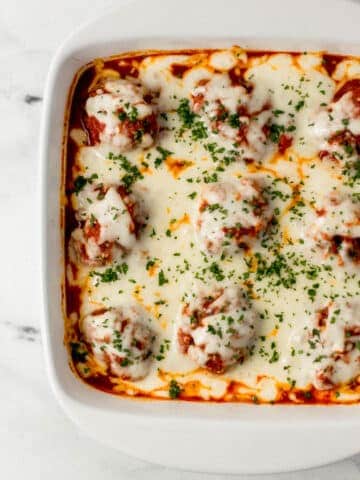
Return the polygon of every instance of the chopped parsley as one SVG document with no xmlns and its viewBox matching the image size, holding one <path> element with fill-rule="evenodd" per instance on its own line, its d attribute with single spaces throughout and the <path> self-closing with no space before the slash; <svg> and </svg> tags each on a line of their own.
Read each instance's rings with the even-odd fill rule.
<svg viewBox="0 0 360 480">
<path fill-rule="evenodd" d="M 355 159 L 357 160 L 353 161 L 346 162 L 345 167 L 342 172 L 346 177 L 345 185 L 349 186 L 352 188 L 360 184 L 360 158 Z"/>
<path fill-rule="evenodd" d="M 148 270 L 156 264 L 156 259 L 151 259 L 147 261 L 146 265 L 145 269 L 146 267 L 146 270 Z"/>
<path fill-rule="evenodd" d="M 270 364 L 275 363 L 279 361 L 280 355 L 278 351 L 274 349 L 272 351 L 272 355 L 269 360 L 269 362 Z"/>
<path fill-rule="evenodd" d="M 167 278 L 166 278 L 163 270 L 161 270 L 158 275 L 158 284 L 159 286 L 163 286 L 165 284 L 169 282 Z"/>
<path fill-rule="evenodd" d="M 295 125 L 290 125 L 286 129 L 284 125 L 280 125 L 274 123 L 269 126 L 269 139 L 274 143 L 278 144 L 280 140 L 281 135 L 285 133 L 286 132 L 291 132 L 295 130 L 296 129 Z"/>
<path fill-rule="evenodd" d="M 171 342 L 170 341 L 169 339 L 164 339 L 159 348 L 159 352 L 155 357 L 155 359 L 158 361 L 162 361 L 164 358 L 165 360 L 166 352 L 168 352 L 169 351 Z"/>
<path fill-rule="evenodd" d="M 240 128 L 240 124 L 241 125 L 239 117 L 237 113 L 233 113 L 235 114 L 230 114 L 228 118 L 229 125 L 233 128 Z"/>
<path fill-rule="evenodd" d="M 84 345 L 78 342 L 72 342 L 70 343 L 71 353 L 72 359 L 76 362 L 85 362 L 87 358 L 88 353 L 85 348 Z"/>
<path fill-rule="evenodd" d="M 191 137 L 194 141 L 207 138 L 208 134 L 207 135 L 207 130 L 203 122 L 199 120 L 199 121 L 194 122 L 191 132 Z"/>
<path fill-rule="evenodd" d="M 281 134 L 285 132 L 285 128 L 283 125 L 279 125 L 274 123 L 275 124 L 271 124 L 269 128 L 269 137 L 272 142 L 277 144 L 279 142 Z"/>
<path fill-rule="evenodd" d="M 130 191 L 133 184 L 137 181 L 144 178 L 139 170 L 136 165 L 131 164 L 129 160 L 125 156 L 121 154 L 115 156 L 111 151 L 109 154 L 109 159 L 119 162 L 121 168 L 126 172 L 121 178 L 121 180 L 125 187 L 127 191 Z"/>
<path fill-rule="evenodd" d="M 272 111 L 272 112 L 275 117 L 278 117 L 286 112 L 282 111 L 284 110 L 277 109 L 275 110 Z"/>
<path fill-rule="evenodd" d="M 118 280 L 121 275 L 125 275 L 128 271 L 128 266 L 125 262 L 121 264 L 114 267 L 110 267 L 106 268 L 103 272 L 95 271 L 91 271 L 90 273 L 90 277 L 94 277 L 98 279 L 100 282 L 104 283 L 108 283 L 113 282 Z"/>
<path fill-rule="evenodd" d="M 174 152 L 167 150 L 160 146 L 157 146 L 156 149 L 160 154 L 160 156 L 156 158 L 155 159 L 154 164 L 157 169 L 168 157 L 169 156 Z"/>
<path fill-rule="evenodd" d="M 177 111 L 177 113 L 182 124 L 180 132 L 181 136 L 185 130 L 191 130 L 191 138 L 195 141 L 207 138 L 208 136 L 206 127 L 202 121 L 200 120 L 198 115 L 191 111 L 189 100 L 184 98 L 185 99 L 181 99 Z"/>
<path fill-rule="evenodd" d="M 300 100 L 295 106 L 295 110 L 298 112 L 299 111 L 305 106 L 305 102 L 304 100 Z"/>
<path fill-rule="evenodd" d="M 74 190 L 73 190 L 76 195 L 84 188 L 87 183 L 92 184 L 94 180 L 98 178 L 98 175 L 95 173 L 90 176 L 91 177 L 86 177 L 81 175 L 77 176 L 74 181 Z"/>
<path fill-rule="evenodd" d="M 171 399 L 175 399 L 179 397 L 182 391 L 182 389 L 176 380 L 172 379 L 170 382 L 169 387 L 169 396 Z"/>
<path fill-rule="evenodd" d="M 293 287 L 296 282 L 296 274 L 287 261 L 286 257 L 282 254 L 278 253 L 275 257 L 275 259 L 270 262 L 263 256 L 257 252 L 255 255 L 258 264 L 256 272 L 256 279 L 259 280 L 266 278 L 274 279 L 273 286 L 277 286 L 281 285 L 287 289 Z"/>
<path fill-rule="evenodd" d="M 319 287 L 320 286 L 319 283 L 315 283 L 317 284 L 313 284 L 312 287 L 307 290 L 308 295 L 311 301 L 314 302 L 317 292 L 317 290 Z"/>
<path fill-rule="evenodd" d="M 182 123 L 182 128 L 187 129 L 191 128 L 193 124 L 196 117 L 196 114 L 191 111 L 190 107 L 189 100 L 184 98 L 180 102 L 177 112 Z"/>
<path fill-rule="evenodd" d="M 203 178 L 204 183 L 208 184 L 209 183 L 214 183 L 218 181 L 218 176 L 216 172 L 211 173 L 213 174 L 208 174 L 206 173 Z"/>
<path fill-rule="evenodd" d="M 210 265 L 209 270 L 217 281 L 221 281 L 225 279 L 225 277 L 224 273 L 217 263 L 215 262 L 214 262 Z"/>
<path fill-rule="evenodd" d="M 119 112 L 118 117 L 120 121 L 123 121 L 128 120 L 133 123 L 135 123 L 138 119 L 138 111 L 136 107 L 134 106 L 129 107 L 131 108 L 127 108 L 127 110 L 123 110 Z"/>
</svg>

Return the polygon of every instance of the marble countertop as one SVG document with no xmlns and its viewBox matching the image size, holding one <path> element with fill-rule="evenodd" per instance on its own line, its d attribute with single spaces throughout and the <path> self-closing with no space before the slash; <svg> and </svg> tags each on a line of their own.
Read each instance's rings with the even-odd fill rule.
<svg viewBox="0 0 360 480">
<path fill-rule="evenodd" d="M 0 379 L 1 383 L 0 406 L 0 462 L 3 479 L 60 480 L 67 478 L 80 480 L 141 479 L 210 479 L 214 476 L 170 470 L 128 457 L 119 452 L 108 449 L 83 435 L 63 413 L 50 390 L 45 371 L 39 327 L 41 312 L 39 293 L 39 273 L 38 254 L 39 234 L 38 203 L 38 171 L 37 144 L 44 83 L 50 60 L 58 44 L 76 25 L 106 8 L 119 4 L 119 0 L 64 0 L 60 2 L 16 0 L 12 2 L 0 2 L 0 139 L 1 163 L 0 216 L 3 226 L 0 244 L 2 259 L 0 282 Z M 354 480 L 360 477 L 360 456 L 316 470 L 271 476 L 238 476 L 239 479 L 277 479 Z"/>
</svg>

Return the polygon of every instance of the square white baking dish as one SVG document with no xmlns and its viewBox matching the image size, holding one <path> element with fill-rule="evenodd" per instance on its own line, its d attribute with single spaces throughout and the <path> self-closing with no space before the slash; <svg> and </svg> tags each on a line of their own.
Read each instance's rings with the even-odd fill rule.
<svg viewBox="0 0 360 480">
<path fill-rule="evenodd" d="M 252 48 L 294 50 L 327 50 L 334 53 L 352 53 L 360 55 L 360 37 L 356 18 L 360 18 L 360 5 L 347 0 L 312 1 L 262 0 L 217 2 L 210 0 L 166 0 L 125 1 L 116 11 L 111 11 L 76 31 L 62 46 L 53 60 L 48 78 L 41 132 L 42 208 L 43 219 L 42 246 L 44 314 L 43 334 L 47 365 L 52 386 L 57 398 L 68 415 L 91 436 L 129 454 L 154 462 L 185 469 L 213 472 L 244 473 L 261 473 L 313 467 L 344 458 L 360 452 L 360 406 L 261 406 L 241 404 L 213 404 L 171 401 L 128 400 L 100 392 L 81 382 L 70 370 L 63 340 L 64 332 L 61 304 L 61 286 L 63 275 L 63 258 L 60 222 L 60 187 L 62 179 L 61 164 L 64 118 L 68 92 L 75 73 L 81 67 L 94 58 L 129 51 L 153 48 L 165 49 L 239 45 Z"/>
</svg>

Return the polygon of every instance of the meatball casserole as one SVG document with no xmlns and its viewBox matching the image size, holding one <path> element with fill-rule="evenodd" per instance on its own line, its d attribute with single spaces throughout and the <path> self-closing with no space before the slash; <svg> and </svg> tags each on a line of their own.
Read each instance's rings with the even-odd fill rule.
<svg viewBox="0 0 360 480">
<path fill-rule="evenodd" d="M 356 403 L 360 395 L 360 58 L 316 52 L 282 52 L 246 51 L 236 46 L 226 50 L 156 51 L 131 53 L 94 61 L 78 72 L 71 90 L 65 128 L 63 209 L 66 268 L 64 286 L 65 342 L 69 349 L 72 367 L 87 384 L 110 393 L 146 398 L 259 403 Z"/>
</svg>

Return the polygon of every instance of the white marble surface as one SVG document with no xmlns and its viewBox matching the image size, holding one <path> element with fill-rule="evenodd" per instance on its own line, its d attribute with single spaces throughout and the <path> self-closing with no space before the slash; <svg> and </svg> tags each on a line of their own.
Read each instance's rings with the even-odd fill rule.
<svg viewBox="0 0 360 480">
<path fill-rule="evenodd" d="M 41 312 L 39 296 L 38 235 L 37 199 L 38 177 L 37 142 L 41 109 L 41 98 L 49 62 L 58 44 L 78 23 L 119 2 L 107 0 L 64 0 L 57 2 L 42 0 L 0 0 L 0 160 L 1 164 L 0 213 L 1 222 L 0 249 L 1 254 L 0 295 L 0 479 L 57 480 L 65 478 L 81 480 L 139 479 L 208 479 L 214 476 L 170 470 L 143 462 L 106 448 L 87 438 L 68 420 L 57 404 L 48 384 L 44 366 L 39 325 Z M 360 478 L 360 456 L 346 461 L 316 470 L 265 477 L 270 479 L 298 479 L 354 480 Z M 254 480 L 264 477 L 254 476 Z M 250 477 L 238 476 L 243 479 Z"/>
</svg>

